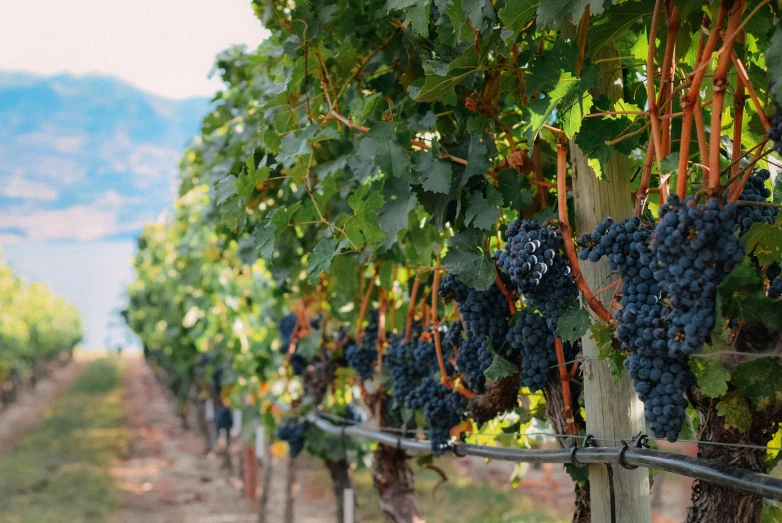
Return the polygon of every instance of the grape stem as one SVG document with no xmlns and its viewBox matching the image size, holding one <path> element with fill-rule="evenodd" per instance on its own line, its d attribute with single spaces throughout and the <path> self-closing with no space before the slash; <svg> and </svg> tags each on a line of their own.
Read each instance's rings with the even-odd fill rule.
<svg viewBox="0 0 782 523">
<path fill-rule="evenodd" d="M 441 383 L 445 384 L 449 382 L 443 358 L 441 343 L 439 328 L 437 316 L 438 294 L 436 290 L 439 285 L 439 279 L 440 271 L 438 270 L 440 266 L 439 256 L 438 258 L 433 276 L 431 299 L 431 314 L 434 340 L 438 364 L 441 375 Z"/>
<path fill-rule="evenodd" d="M 498 272 L 495 279 L 495 282 L 499 289 L 502 293 L 506 300 L 511 314 L 515 314 L 517 310 L 515 300 L 510 292 L 505 285 L 500 276 L 499 272 Z"/>
<path fill-rule="evenodd" d="M 408 308 L 405 329 L 404 342 L 407 343 L 410 341 L 412 324 L 414 318 L 416 306 L 415 305 L 420 282 L 418 275 L 416 275 L 414 279 L 412 288 L 411 290 Z"/>
<path fill-rule="evenodd" d="M 561 338 L 555 337 L 555 345 L 558 363 L 559 375 L 563 391 L 563 410 L 566 421 L 566 434 L 576 434 L 571 402 L 570 377 L 565 364 L 564 352 Z"/>
<path fill-rule="evenodd" d="M 567 143 L 563 137 L 558 142 L 557 154 L 558 206 L 560 227 L 564 243 L 564 247 L 574 280 L 589 306 L 602 321 L 607 324 L 611 324 L 611 314 L 594 295 L 585 280 L 581 272 L 573 241 L 573 235 L 567 212 L 567 191 L 566 186 L 567 164 Z"/>
<path fill-rule="evenodd" d="M 378 377 L 382 376 L 383 367 L 382 362 L 383 349 L 386 342 L 385 330 L 386 318 L 386 309 L 388 301 L 384 289 L 380 288 L 379 291 L 379 298 L 378 329 L 378 333 L 376 346 L 377 350 L 377 373 Z"/>
<path fill-rule="evenodd" d="M 647 71 L 647 95 L 649 106 L 649 111 L 651 126 L 651 135 L 658 171 L 662 171 L 661 167 L 662 155 L 663 151 L 660 134 L 660 126 L 657 103 L 655 92 L 654 78 L 656 69 L 654 60 L 656 37 L 660 13 L 662 5 L 662 0 L 656 0 L 651 23 L 646 67 Z"/>
<path fill-rule="evenodd" d="M 381 263 L 379 260 L 375 266 L 375 270 L 368 285 L 367 290 L 362 300 L 358 319 L 358 323 L 356 337 L 356 344 L 360 345 L 364 330 L 363 323 L 369 303 L 375 285 L 375 281 L 380 269 Z"/>
<path fill-rule="evenodd" d="M 679 8 L 675 6 L 673 1 L 669 1 L 667 6 L 670 13 L 667 12 L 667 31 L 666 44 L 661 72 L 660 89 L 657 104 L 658 110 L 662 109 L 663 114 L 670 114 L 672 108 L 670 104 L 664 104 L 664 101 L 668 98 L 675 72 L 675 46 L 680 24 Z M 671 139 L 671 129 L 672 123 L 670 119 L 662 120 L 661 115 L 657 115 L 662 125 L 662 158 L 670 155 Z"/>
<path fill-rule="evenodd" d="M 727 35 L 723 41 L 723 47 L 728 49 L 721 54 L 712 80 L 713 98 L 711 117 L 711 140 L 709 154 L 709 182 L 707 187 L 718 191 L 720 187 L 720 161 L 721 119 L 727 85 L 727 75 L 731 62 L 732 48 L 739 24 L 744 6 L 744 0 L 738 0 L 734 5 L 734 9 L 728 22 Z"/>
<path fill-rule="evenodd" d="M 734 65 L 738 72 L 737 78 L 741 80 L 747 91 L 763 126 L 766 131 L 770 129 L 771 125 L 760 102 L 756 92 L 750 81 L 745 67 L 740 59 L 733 54 L 731 55 Z M 741 34 L 743 37 L 743 32 Z"/>
</svg>

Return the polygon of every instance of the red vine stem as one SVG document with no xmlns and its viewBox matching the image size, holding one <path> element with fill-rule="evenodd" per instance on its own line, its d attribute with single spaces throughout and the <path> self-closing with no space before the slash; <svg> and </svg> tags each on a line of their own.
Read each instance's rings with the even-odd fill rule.
<svg viewBox="0 0 782 523">
<path fill-rule="evenodd" d="M 721 123 L 722 113 L 727 85 L 727 75 L 731 62 L 732 46 L 741 17 L 744 5 L 744 0 L 738 0 L 734 6 L 734 10 L 729 20 L 727 30 L 728 34 L 722 45 L 728 50 L 720 55 L 712 83 L 713 95 L 713 100 L 711 118 L 711 136 L 709 156 L 709 182 L 707 187 L 715 190 L 719 190 L 720 178 L 720 155 Z"/>
<path fill-rule="evenodd" d="M 445 384 L 449 382 L 444 362 L 442 351 L 439 327 L 437 318 L 438 312 L 438 301 L 438 294 L 436 290 L 439 286 L 439 279 L 440 271 L 438 270 L 440 266 L 440 262 L 438 258 L 436 265 L 436 270 L 434 271 L 431 298 L 431 314 L 434 340 L 438 364 L 441 375 L 441 383 Z"/>
<path fill-rule="evenodd" d="M 387 298 L 382 288 L 379 290 L 380 300 L 378 318 L 378 334 L 376 346 L 377 350 L 377 375 L 382 376 L 383 365 L 382 364 L 383 349 L 386 341 L 385 331 Z"/>
<path fill-rule="evenodd" d="M 572 231 L 569 221 L 567 211 L 566 185 L 567 163 L 567 147 L 564 137 L 558 141 L 557 156 L 558 204 L 560 227 L 564 243 L 565 252 L 576 284 L 583 294 L 588 305 L 601 320 L 607 324 L 611 322 L 611 314 L 595 296 L 584 279 L 581 271 L 573 242 Z"/>
<path fill-rule="evenodd" d="M 654 142 L 650 142 L 648 146 L 646 155 L 642 169 L 642 177 L 636 195 L 636 203 L 634 212 L 634 216 L 640 216 L 643 210 L 643 203 L 649 192 L 649 187 L 651 176 L 652 166 L 655 156 L 654 147 Z"/>
<path fill-rule="evenodd" d="M 511 314 L 515 314 L 517 310 L 515 300 L 505 285 L 499 273 L 497 273 L 495 280 L 496 284 L 504 296 L 508 304 Z"/>
<path fill-rule="evenodd" d="M 405 329 L 404 342 L 407 343 L 410 341 L 412 325 L 415 313 L 416 305 L 416 300 L 420 282 L 418 275 L 416 275 L 414 279 L 411 291 L 408 308 Z"/>
<path fill-rule="evenodd" d="M 389 310 L 389 321 L 393 333 L 396 334 L 395 311 L 396 309 L 395 304 L 396 302 L 394 289 L 396 288 L 397 283 L 398 271 L 399 267 L 398 264 L 394 264 L 392 271 L 392 289 L 390 295 L 391 300 Z"/>
<path fill-rule="evenodd" d="M 356 345 L 360 344 L 364 329 L 363 324 L 364 319 L 375 284 L 375 280 L 380 271 L 381 262 L 378 261 L 375 266 L 375 270 L 371 278 L 361 304 L 358 321 L 356 337 Z"/>
<path fill-rule="evenodd" d="M 563 410 L 566 420 L 566 434 L 576 434 L 571 404 L 570 377 L 565 364 L 564 352 L 561 338 L 555 337 L 555 345 L 558 363 L 559 375 L 563 391 Z"/>
<path fill-rule="evenodd" d="M 738 198 L 741 194 L 753 170 L 753 167 L 763 155 L 763 151 L 768 140 L 768 138 L 761 143 L 761 147 L 758 147 L 749 165 L 745 169 L 744 175 L 738 184 L 733 188 L 729 198 L 729 203 L 737 203 Z M 761 206 L 763 202 L 751 202 Z M 728 185 L 730 183 L 729 179 Z"/>
<path fill-rule="evenodd" d="M 649 106 L 649 111 L 651 126 L 651 137 L 654 148 L 658 171 L 661 171 L 661 164 L 663 151 L 660 134 L 660 126 L 657 103 L 655 93 L 654 79 L 656 70 L 654 60 L 654 55 L 656 47 L 656 37 L 660 13 L 662 4 L 662 0 L 656 0 L 651 24 L 646 67 L 647 69 L 647 95 Z"/>
<path fill-rule="evenodd" d="M 763 126 L 766 131 L 770 129 L 771 125 L 755 91 L 749 78 L 745 67 L 740 59 L 733 54 L 730 55 L 738 72 L 738 78 L 741 79 L 749 94 L 752 102 Z M 743 37 L 743 32 L 741 34 Z"/>
<path fill-rule="evenodd" d="M 741 74 L 738 74 L 736 78 L 736 89 L 734 95 L 734 116 L 731 159 L 739 158 L 741 152 L 742 126 L 746 99 L 745 84 Z M 735 176 L 739 172 L 740 166 L 738 162 L 731 165 L 731 176 Z M 737 39 L 743 48 L 745 44 L 745 35 L 743 31 L 740 31 L 737 37 Z M 731 55 L 738 70 L 738 66 L 737 57 L 733 54 Z"/>
<path fill-rule="evenodd" d="M 578 41 L 578 53 L 575 68 L 576 75 L 580 76 L 581 74 L 586 47 L 586 38 L 589 26 L 590 10 L 590 6 L 588 3 L 582 15 L 579 26 Z"/>
<path fill-rule="evenodd" d="M 700 85 L 705 75 L 706 69 L 705 65 L 709 62 L 727 12 L 727 3 L 722 3 L 718 12 L 717 19 L 707 40 L 699 63 L 694 70 L 687 94 L 682 97 L 681 102 L 683 109 L 683 120 L 681 133 L 677 185 L 677 194 L 683 201 L 686 195 L 687 168 L 691 138 L 692 124 L 696 102 L 699 97 L 699 91 Z"/>
<path fill-rule="evenodd" d="M 537 184 L 544 182 L 542 170 L 541 152 L 540 151 L 539 138 L 536 138 L 533 145 L 533 155 L 534 175 L 535 179 L 533 184 Z M 548 207 L 548 191 L 538 189 L 536 192 L 536 196 L 538 200 L 538 205 L 542 208 Z"/>
<path fill-rule="evenodd" d="M 664 101 L 669 95 L 672 85 L 675 69 L 675 49 L 676 39 L 680 25 L 679 8 L 673 4 L 673 1 L 669 1 L 669 9 L 670 13 L 667 19 L 668 30 L 667 31 L 666 44 L 663 62 L 661 79 L 657 105 L 658 109 L 662 106 L 664 114 L 670 114 L 672 109 L 671 104 L 662 105 Z M 671 138 L 671 129 L 672 123 L 670 119 L 667 119 L 662 122 L 662 156 L 666 157 L 670 154 Z"/>
</svg>

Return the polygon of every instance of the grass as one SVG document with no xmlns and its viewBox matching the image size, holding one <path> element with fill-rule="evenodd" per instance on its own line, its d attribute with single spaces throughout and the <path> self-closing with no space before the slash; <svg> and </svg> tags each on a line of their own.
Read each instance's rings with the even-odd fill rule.
<svg viewBox="0 0 782 523">
<path fill-rule="evenodd" d="M 518 523 L 565 523 L 570 521 L 572 514 L 563 515 L 561 508 L 544 506 L 529 497 L 523 497 L 518 489 L 512 489 L 509 484 L 503 484 L 472 478 L 452 466 L 448 459 L 440 459 L 436 464 L 449 479 L 437 486 L 441 479 L 437 473 L 413 465 L 415 474 L 417 497 L 424 517 L 428 523 Z M 377 494 L 373 487 L 370 472 L 365 469 L 357 472 L 354 479 L 357 498 L 360 504 L 359 511 L 363 523 L 378 523 L 383 521 L 378 509 Z"/>
<path fill-rule="evenodd" d="M 105 521 L 120 504 L 119 493 L 109 472 L 112 461 L 129 453 L 130 435 L 123 408 L 118 359 L 102 359 L 93 360 L 77 379 L 67 393 L 52 405 L 44 419 L 22 443 L 0 458 L 0 523 L 60 523 Z"/>
</svg>

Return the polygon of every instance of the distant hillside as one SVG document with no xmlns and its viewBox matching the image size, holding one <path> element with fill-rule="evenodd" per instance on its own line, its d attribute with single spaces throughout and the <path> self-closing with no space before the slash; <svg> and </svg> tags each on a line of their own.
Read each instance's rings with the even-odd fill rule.
<svg viewBox="0 0 782 523">
<path fill-rule="evenodd" d="M 185 146 L 198 132 L 201 119 L 210 106 L 207 99 L 172 100 L 161 98 L 109 77 L 93 76 L 74 77 L 66 75 L 44 78 L 0 71 L 0 222 L 0 244 L 32 240 L 84 240 L 128 238 L 136 234 L 144 221 L 155 218 L 160 211 L 170 206 L 178 161 Z"/>
</svg>

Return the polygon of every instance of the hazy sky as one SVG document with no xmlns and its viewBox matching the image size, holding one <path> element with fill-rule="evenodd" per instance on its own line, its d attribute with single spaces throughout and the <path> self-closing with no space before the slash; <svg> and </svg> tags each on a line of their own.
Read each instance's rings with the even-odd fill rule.
<svg viewBox="0 0 782 523">
<path fill-rule="evenodd" d="M 217 53 L 233 44 L 245 44 L 255 48 L 266 34 L 252 11 L 250 0 L 2 0 L 0 4 L 0 69 L 31 72 L 46 75 L 65 72 L 74 74 L 97 73 L 119 77 L 155 94 L 175 98 L 212 95 L 221 85 L 216 79 L 206 79 Z"/>
</svg>

